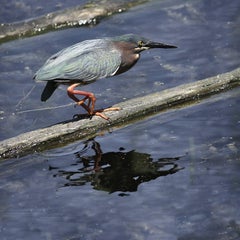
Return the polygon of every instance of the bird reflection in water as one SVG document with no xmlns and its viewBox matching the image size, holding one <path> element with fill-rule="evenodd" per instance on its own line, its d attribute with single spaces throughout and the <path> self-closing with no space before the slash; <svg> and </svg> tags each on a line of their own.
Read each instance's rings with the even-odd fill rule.
<svg viewBox="0 0 240 240">
<path fill-rule="evenodd" d="M 137 191 L 138 187 L 141 183 L 147 182 L 162 176 L 164 176 L 175 173 L 184 168 L 178 166 L 177 162 L 181 157 L 167 158 L 161 158 L 155 161 L 148 153 L 140 153 L 133 150 L 128 152 L 124 151 L 124 148 L 120 148 L 118 152 L 111 152 L 103 153 L 101 149 L 100 144 L 93 139 L 85 141 L 85 145 L 82 150 L 75 153 L 77 159 L 70 171 L 51 166 L 48 168 L 52 171 L 58 171 L 53 175 L 65 177 L 67 181 L 63 186 L 81 186 L 90 183 L 93 187 L 93 189 L 105 191 L 112 193 L 118 191 L 123 192 L 118 195 L 122 196 L 127 195 L 126 192 L 132 192 Z M 90 151 L 91 155 L 87 155 Z M 92 156 L 92 149 L 94 153 Z"/>
</svg>

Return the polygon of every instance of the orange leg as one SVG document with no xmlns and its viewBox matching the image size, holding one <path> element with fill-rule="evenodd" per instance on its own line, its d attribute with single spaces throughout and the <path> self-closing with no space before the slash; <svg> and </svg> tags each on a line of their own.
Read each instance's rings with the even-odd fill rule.
<svg viewBox="0 0 240 240">
<path fill-rule="evenodd" d="M 96 98 L 94 94 L 93 93 L 77 90 L 75 90 L 76 87 L 80 85 L 80 83 L 76 83 L 71 85 L 67 88 L 67 90 L 68 96 L 76 102 L 78 106 L 79 105 L 82 106 L 88 113 L 90 115 L 94 115 L 99 116 L 106 120 L 109 120 L 109 117 L 108 117 L 101 112 L 110 111 L 114 111 L 121 110 L 118 108 L 109 108 L 95 111 L 95 106 Z M 85 96 L 82 100 L 78 99 L 75 95 L 80 95 Z M 85 101 L 88 100 L 88 104 L 85 104 Z"/>
</svg>

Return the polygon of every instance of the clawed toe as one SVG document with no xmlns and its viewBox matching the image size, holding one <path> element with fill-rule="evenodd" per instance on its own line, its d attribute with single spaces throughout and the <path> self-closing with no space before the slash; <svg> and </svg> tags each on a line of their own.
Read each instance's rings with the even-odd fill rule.
<svg viewBox="0 0 240 240">
<path fill-rule="evenodd" d="M 109 108 L 103 109 L 103 112 L 114 111 L 118 111 L 122 109 L 119 107 L 111 107 Z"/>
<path fill-rule="evenodd" d="M 108 117 L 104 114 L 102 113 L 105 112 L 114 111 L 118 111 L 122 109 L 118 107 L 109 107 L 111 108 L 101 109 L 103 110 L 98 110 L 94 111 L 94 115 L 98 116 L 106 120 L 110 121 L 110 118 Z"/>
</svg>

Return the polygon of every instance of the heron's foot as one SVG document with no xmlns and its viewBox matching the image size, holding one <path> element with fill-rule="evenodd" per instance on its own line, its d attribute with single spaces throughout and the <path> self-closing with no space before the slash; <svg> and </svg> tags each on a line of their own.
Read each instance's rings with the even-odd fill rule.
<svg viewBox="0 0 240 240">
<path fill-rule="evenodd" d="M 104 119 L 104 120 L 108 120 L 109 122 L 110 118 L 105 115 L 104 112 L 114 111 L 118 111 L 122 109 L 118 107 L 111 107 L 109 108 L 96 110 L 92 111 L 84 102 L 84 100 L 81 101 L 77 102 L 76 104 L 81 106 L 89 113 L 87 114 L 76 114 L 72 117 L 75 118 L 83 118 L 87 116 L 91 118 L 90 119 L 95 115 L 100 117 Z"/>
<path fill-rule="evenodd" d="M 95 110 L 91 115 L 95 115 L 100 117 L 104 119 L 109 121 L 110 119 L 110 118 L 106 116 L 103 112 L 116 111 L 118 111 L 122 109 L 118 107 L 112 107 L 108 108 L 99 110 Z"/>
<path fill-rule="evenodd" d="M 119 107 L 111 107 L 109 108 L 103 109 L 102 112 L 114 111 L 118 111 L 122 109 Z"/>
</svg>

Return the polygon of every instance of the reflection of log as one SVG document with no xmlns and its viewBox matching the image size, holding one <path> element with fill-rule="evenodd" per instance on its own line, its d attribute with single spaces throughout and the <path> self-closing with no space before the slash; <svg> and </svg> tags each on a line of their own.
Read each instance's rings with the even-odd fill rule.
<svg viewBox="0 0 240 240">
<path fill-rule="evenodd" d="M 111 123 L 95 116 L 90 121 L 89 119 L 75 120 L 61 123 L 48 127 L 25 133 L 15 137 L 0 142 L 0 154 L 1 158 L 6 158 L 19 156 L 36 151 L 41 151 L 45 149 L 56 147 L 78 139 L 84 139 L 92 137 L 98 133 L 99 131 L 106 130 L 110 127 L 125 126 L 131 122 L 136 121 L 141 118 L 174 108 L 181 107 L 188 103 L 193 103 L 205 97 L 213 95 L 240 85 L 240 68 L 236 69 L 236 70 L 209 78 L 191 83 L 182 85 L 146 96 L 133 99 L 117 104 L 117 106 L 123 108 L 118 112 L 111 112 L 107 113 L 111 119 Z"/>
<path fill-rule="evenodd" d="M 124 11 L 131 7 L 142 3 L 147 1 L 145 0 L 116 1 L 111 0 L 105 1 L 98 1 L 95 3 L 87 4 L 83 6 L 79 6 L 47 14 L 38 18 L 14 23 L 8 23 L 0 25 L 0 43 L 20 37 L 25 37 L 43 33 L 54 29 L 83 26 L 90 25 L 94 25 L 98 23 L 101 18 L 107 17 L 115 13 L 119 13 Z"/>
</svg>

